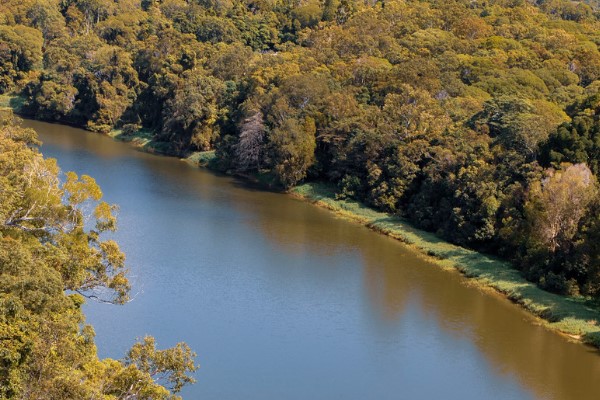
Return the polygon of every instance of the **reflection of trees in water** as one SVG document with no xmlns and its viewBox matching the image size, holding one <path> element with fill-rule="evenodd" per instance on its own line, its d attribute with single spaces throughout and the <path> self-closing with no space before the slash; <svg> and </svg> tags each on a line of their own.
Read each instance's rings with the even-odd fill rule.
<svg viewBox="0 0 600 400">
<path fill-rule="evenodd" d="M 386 321 L 392 322 L 400 319 L 405 311 L 409 301 L 421 290 L 419 280 L 413 278 L 414 266 L 420 266 L 420 261 L 415 255 L 404 249 L 398 243 L 391 243 L 393 239 L 385 238 L 378 238 L 382 240 L 374 240 L 362 249 L 361 254 L 363 258 L 364 269 L 363 276 L 366 292 L 373 309 Z"/>
<path fill-rule="evenodd" d="M 447 333 L 457 338 L 467 338 L 476 345 L 490 362 L 491 367 L 500 375 L 511 374 L 526 387 L 531 388 L 538 397 L 557 399 L 600 399 L 600 386 L 597 379 L 600 374 L 600 357 L 583 346 L 574 345 L 541 327 L 533 326 L 531 318 L 506 300 L 463 284 L 460 276 L 456 273 L 442 271 L 388 238 L 382 237 L 345 221 L 336 220 L 326 211 L 276 195 L 255 193 L 262 198 L 235 203 L 235 207 L 258 217 L 248 221 L 272 243 L 292 254 L 317 253 L 323 256 L 333 256 L 350 251 L 362 257 L 364 269 L 363 281 L 368 312 L 375 313 L 379 323 L 391 324 L 401 319 L 408 305 L 418 307 L 420 312 Z"/>
<path fill-rule="evenodd" d="M 235 202 L 237 207 L 258 217 L 250 222 L 262 232 L 269 241 L 291 253 L 314 252 L 322 255 L 333 256 L 349 251 L 359 255 L 363 259 L 365 296 L 368 311 L 377 315 L 378 323 L 392 324 L 401 319 L 408 305 L 417 307 L 421 313 L 446 332 L 457 338 L 467 338 L 476 345 L 490 362 L 490 366 L 500 375 L 511 374 L 540 398 L 565 399 L 600 399 L 600 358 L 595 351 L 579 345 L 572 344 L 539 326 L 533 326 L 532 318 L 500 296 L 483 292 L 474 287 L 468 287 L 457 273 L 443 271 L 388 238 L 380 236 L 345 221 L 336 220 L 326 211 L 273 194 L 266 194 L 261 201 Z"/>
<path fill-rule="evenodd" d="M 239 201 L 231 204 L 244 213 L 252 217 L 247 220 L 250 228 L 257 229 L 273 244 L 287 252 L 296 255 L 308 253 L 314 253 L 320 256 L 329 256 L 355 250 L 361 245 L 356 235 L 367 228 L 339 222 L 330 212 L 280 194 L 264 192 L 248 192 L 240 195 Z"/>
<path fill-rule="evenodd" d="M 362 257 L 364 267 L 363 280 L 368 313 L 376 313 L 380 323 L 392 323 L 401 319 L 408 305 L 418 307 L 420 312 L 447 333 L 457 338 L 467 338 L 476 345 L 490 362 L 490 366 L 500 375 L 511 374 L 526 387 L 531 388 L 540 398 L 565 399 L 600 399 L 600 358 L 596 352 L 583 346 L 572 344 L 539 326 L 533 326 L 532 318 L 504 299 L 465 285 L 463 279 L 456 273 L 442 271 L 388 238 L 380 236 L 345 221 L 336 220 L 326 211 L 278 195 L 254 193 L 263 198 L 235 203 L 236 207 L 256 216 L 250 223 L 261 231 L 269 241 L 293 254 L 312 252 L 329 257 L 349 251 Z"/>
<path fill-rule="evenodd" d="M 43 142 L 58 146 L 62 149 L 73 151 L 84 149 L 88 151 L 93 150 L 94 154 L 103 158 L 116 158 L 131 155 L 132 149 L 117 142 L 110 138 L 97 133 L 89 132 L 84 130 L 63 125 L 53 124 L 30 120 L 25 120 L 23 126 L 35 129 Z"/>
<path fill-rule="evenodd" d="M 410 305 L 418 307 L 421 312 L 446 332 L 458 338 L 466 337 L 477 346 L 489 361 L 490 366 L 500 375 L 512 374 L 526 387 L 531 388 L 540 398 L 563 399 L 600 399 L 600 358 L 595 350 L 580 345 L 569 343 L 562 338 L 540 326 L 533 326 L 533 319 L 507 300 L 461 283 L 463 279 L 456 273 L 444 272 L 417 257 L 408 255 L 400 260 L 391 258 L 383 248 L 376 249 L 370 248 L 360 252 L 364 257 L 366 287 L 371 297 L 386 317 L 401 318 L 403 305 L 408 301 L 406 293 L 410 293 Z"/>
</svg>

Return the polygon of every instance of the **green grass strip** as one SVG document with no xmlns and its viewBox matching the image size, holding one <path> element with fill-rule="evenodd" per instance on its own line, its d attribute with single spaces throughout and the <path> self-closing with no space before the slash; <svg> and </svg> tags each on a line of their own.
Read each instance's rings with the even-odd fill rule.
<svg viewBox="0 0 600 400">
<path fill-rule="evenodd" d="M 124 133 L 121 129 L 116 129 L 109 132 L 108 135 L 116 140 L 130 143 L 134 146 L 146 152 L 155 154 L 170 155 L 177 155 L 177 152 L 172 143 L 155 140 L 155 136 L 152 131 L 141 129 L 131 133 Z"/>
</svg>

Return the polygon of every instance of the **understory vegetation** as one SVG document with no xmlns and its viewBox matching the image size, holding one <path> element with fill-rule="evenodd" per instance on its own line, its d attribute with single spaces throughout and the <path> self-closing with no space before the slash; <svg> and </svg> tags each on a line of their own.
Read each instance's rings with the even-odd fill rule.
<svg viewBox="0 0 600 400">
<path fill-rule="evenodd" d="M 219 168 L 241 174 L 268 173 L 286 190 L 305 180 L 326 181 L 336 186 L 338 198 L 355 198 L 373 207 L 398 216 L 453 243 L 507 258 L 529 280 L 552 292 L 600 298 L 600 205 L 597 177 L 600 172 L 600 30 L 598 3 L 555 0 L 399 0 L 367 1 L 340 0 L 3 0 L 0 4 L 0 92 L 20 95 L 22 112 L 45 120 L 66 122 L 104 133 L 118 128 L 125 137 L 141 130 L 177 154 L 213 149 Z"/>
</svg>

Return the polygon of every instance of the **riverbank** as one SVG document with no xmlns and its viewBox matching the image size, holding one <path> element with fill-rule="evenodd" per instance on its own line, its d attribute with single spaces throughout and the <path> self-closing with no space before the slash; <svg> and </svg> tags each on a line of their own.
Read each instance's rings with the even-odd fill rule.
<svg viewBox="0 0 600 400">
<path fill-rule="evenodd" d="M 484 289 L 493 289 L 524 308 L 539 318 L 541 324 L 572 339 L 600 348 L 600 310 L 588 299 L 563 296 L 546 292 L 524 278 L 508 262 L 448 243 L 431 233 L 415 228 L 403 219 L 374 210 L 358 202 L 345 199 L 336 199 L 334 191 L 325 185 L 317 183 L 308 183 L 296 187 L 291 191 L 292 195 L 328 209 L 339 215 L 360 223 L 372 229 L 401 241 L 425 255 L 432 261 L 443 268 L 458 270 L 471 280 L 473 284 Z"/>
<path fill-rule="evenodd" d="M 289 194 L 328 209 L 339 215 L 365 225 L 374 230 L 404 242 L 443 268 L 459 270 L 480 288 L 491 289 L 501 293 L 539 318 L 540 323 L 552 330 L 564 334 L 570 338 L 600 347 L 600 313 L 598 306 L 586 299 L 561 296 L 545 292 L 532 283 L 527 281 L 507 262 L 450 244 L 430 233 L 414 228 L 405 220 L 376 211 L 354 201 L 336 199 L 334 190 L 326 185 L 318 183 L 307 183 L 294 188 Z M 107 134 L 117 140 L 128 142 L 143 151 L 175 156 L 179 156 L 169 145 L 153 141 L 151 133 L 142 131 L 129 134 L 117 131 Z M 214 152 L 197 152 L 189 155 L 184 160 L 193 164 L 214 169 L 216 159 Z M 260 177 L 244 177 L 262 184 Z"/>
<path fill-rule="evenodd" d="M 156 141 L 152 132 L 143 129 L 130 133 L 126 133 L 121 130 L 113 130 L 105 134 L 116 140 L 128 143 L 141 150 L 153 154 L 157 154 L 176 157 L 180 157 L 182 155 L 173 147 L 172 143 Z"/>
<path fill-rule="evenodd" d="M 600 311 L 597 305 L 590 299 L 557 295 L 543 290 L 533 283 L 526 280 L 509 262 L 446 242 L 432 233 L 415 228 L 407 221 L 401 218 L 377 211 L 353 200 L 336 198 L 335 189 L 323 183 L 311 182 L 297 186 L 290 191 L 290 195 L 329 210 L 340 216 L 361 224 L 379 233 L 384 234 L 402 242 L 417 251 L 437 265 L 445 269 L 457 270 L 469 279 L 470 283 L 482 289 L 492 290 L 504 296 L 536 316 L 541 324 L 571 340 L 579 341 L 600 348 Z M 215 165 L 215 152 L 197 152 L 183 160 L 198 166 L 210 168 Z M 251 180 L 266 187 L 271 187 L 257 176 L 242 178 Z"/>
<path fill-rule="evenodd" d="M 176 157 L 181 157 L 180 152 L 174 147 L 172 143 L 159 141 L 155 140 L 153 132 L 143 129 L 132 132 L 126 132 L 121 129 L 115 129 L 106 133 L 102 133 L 116 140 L 128 143 L 141 150 L 153 154 L 157 154 Z M 4 111 L 9 111 L 23 118 L 28 118 L 36 120 L 35 116 L 24 112 L 23 108 L 24 100 L 22 97 L 15 95 L 6 95 L 0 95 L 0 112 Z M 67 124 L 62 121 L 44 121 L 46 122 L 63 124 Z M 74 125 L 76 127 L 82 129 L 86 128 Z"/>
</svg>

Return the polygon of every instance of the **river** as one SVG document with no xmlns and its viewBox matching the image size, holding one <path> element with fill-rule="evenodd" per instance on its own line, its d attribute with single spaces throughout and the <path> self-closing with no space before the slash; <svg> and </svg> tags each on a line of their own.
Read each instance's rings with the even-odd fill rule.
<svg viewBox="0 0 600 400">
<path fill-rule="evenodd" d="M 540 326 L 523 311 L 503 298 L 470 287 L 458 273 L 443 271 L 394 240 L 337 217 L 324 210 L 285 195 L 257 190 L 238 180 L 193 167 L 177 159 L 146 154 L 110 138 L 69 127 L 26 120 L 26 125 L 38 130 L 45 156 L 56 158 L 63 170 L 92 175 L 103 189 L 106 201 L 119 204 L 119 231 L 114 235 L 127 255 L 135 299 L 123 307 L 90 302 L 84 307 L 88 322 L 94 325 L 100 357 L 121 358 L 136 339 L 151 333 L 162 348 L 185 340 L 198 354 L 197 384 L 184 388 L 183 399 L 464 399 L 515 399 L 598 400 L 600 396 L 600 356 L 596 350 L 566 340 Z"/>
</svg>

